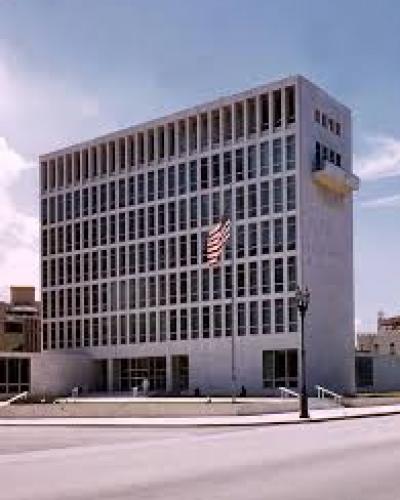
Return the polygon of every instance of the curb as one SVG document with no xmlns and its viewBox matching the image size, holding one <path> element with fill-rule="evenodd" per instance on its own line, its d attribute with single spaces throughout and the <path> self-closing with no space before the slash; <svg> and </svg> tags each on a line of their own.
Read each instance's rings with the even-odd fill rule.
<svg viewBox="0 0 400 500">
<path fill-rule="evenodd" d="M 302 420 L 298 419 L 294 420 L 261 421 L 239 422 L 206 422 L 182 423 L 178 422 L 166 423 L 117 423 L 102 423 L 90 422 L 86 423 L 78 422 L 57 422 L 57 418 L 65 418 L 61 417 L 54 418 L 52 422 L 42 422 L 40 416 L 34 423 L 30 417 L 28 422 L 24 422 L 22 419 L 17 422 L 7 422 L 7 417 L 0 418 L 0 427 L 53 427 L 104 428 L 135 428 L 160 429 L 209 428 L 242 427 L 240 428 L 255 427 L 270 427 L 288 425 L 316 424 L 334 421 L 352 420 L 359 419 L 400 415 L 400 409 L 392 411 L 381 411 L 376 413 L 347 415 L 341 415 L 325 417 L 313 417 Z M 12 417 L 9 417 L 10 420 L 17 420 Z"/>
</svg>

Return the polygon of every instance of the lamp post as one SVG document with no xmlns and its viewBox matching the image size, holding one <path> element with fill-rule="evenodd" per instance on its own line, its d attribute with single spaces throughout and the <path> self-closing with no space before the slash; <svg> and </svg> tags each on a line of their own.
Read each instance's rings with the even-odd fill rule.
<svg viewBox="0 0 400 500">
<path fill-rule="evenodd" d="M 308 289 L 302 290 L 297 286 L 296 293 L 296 299 L 297 307 L 300 313 L 301 317 L 301 382 L 300 405 L 300 418 L 309 418 L 308 403 L 306 381 L 305 351 L 304 324 L 305 317 L 308 307 L 310 300 L 310 293 Z"/>
</svg>

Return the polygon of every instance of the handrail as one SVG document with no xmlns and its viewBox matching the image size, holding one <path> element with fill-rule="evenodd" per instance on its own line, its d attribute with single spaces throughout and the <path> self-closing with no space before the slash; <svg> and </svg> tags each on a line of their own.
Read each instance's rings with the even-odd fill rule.
<svg viewBox="0 0 400 500">
<path fill-rule="evenodd" d="M 282 399 L 286 397 L 294 397 L 298 398 L 299 396 L 299 394 L 293 390 L 289 389 L 285 387 L 278 387 L 278 388 L 281 393 L 281 397 Z"/>
<path fill-rule="evenodd" d="M 317 390 L 317 395 L 318 399 L 324 399 L 326 395 L 327 396 L 331 397 L 339 406 L 340 404 L 341 406 L 343 397 L 342 396 L 338 394 L 319 385 L 314 386 Z"/>
<path fill-rule="evenodd" d="M 0 406 L 7 406 L 16 401 L 20 399 L 23 399 L 27 397 L 28 393 L 28 391 L 24 391 L 24 392 L 18 394 L 12 397 L 5 401 L 0 402 Z"/>
</svg>

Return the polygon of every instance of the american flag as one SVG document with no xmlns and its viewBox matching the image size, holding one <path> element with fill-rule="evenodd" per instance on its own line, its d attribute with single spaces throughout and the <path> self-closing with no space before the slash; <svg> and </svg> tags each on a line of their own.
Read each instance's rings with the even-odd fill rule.
<svg viewBox="0 0 400 500">
<path fill-rule="evenodd" d="M 207 260 L 210 265 L 216 265 L 221 258 L 223 252 L 224 246 L 230 236 L 231 222 L 229 218 L 225 217 L 210 231 L 207 238 Z"/>
</svg>

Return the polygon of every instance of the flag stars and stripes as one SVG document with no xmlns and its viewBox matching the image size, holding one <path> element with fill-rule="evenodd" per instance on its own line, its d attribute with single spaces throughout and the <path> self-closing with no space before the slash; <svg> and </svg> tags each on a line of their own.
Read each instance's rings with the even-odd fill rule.
<svg viewBox="0 0 400 500">
<path fill-rule="evenodd" d="M 223 218 L 215 227 L 211 229 L 208 235 L 207 240 L 207 260 L 210 265 L 214 265 L 218 264 L 221 259 L 222 254 L 226 243 L 230 237 L 231 223 L 230 218 Z"/>
</svg>

